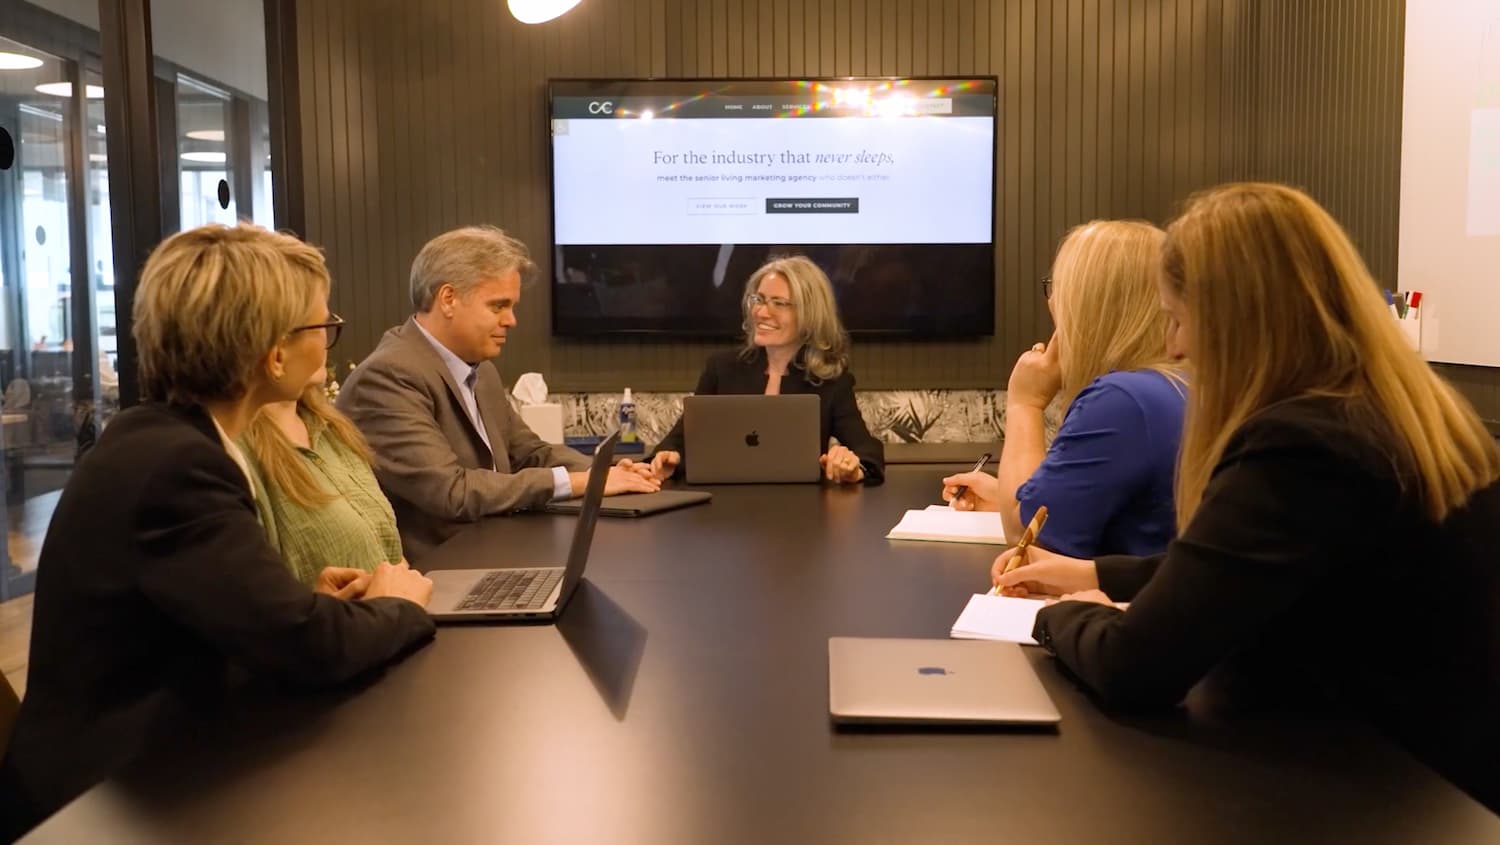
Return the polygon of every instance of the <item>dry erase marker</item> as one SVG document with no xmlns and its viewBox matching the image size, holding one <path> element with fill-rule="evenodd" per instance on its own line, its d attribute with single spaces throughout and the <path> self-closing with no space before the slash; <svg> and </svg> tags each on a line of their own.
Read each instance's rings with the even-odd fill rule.
<svg viewBox="0 0 1500 845">
<path fill-rule="evenodd" d="M 1040 506 L 1033 517 L 1016 546 L 1016 553 L 1007 564 L 1002 574 L 1007 573 L 1020 566 L 1024 565 L 1024 559 L 1029 547 L 1039 534 L 1047 520 L 1048 512 L 1046 506 Z M 998 596 L 1000 587 L 996 584 L 989 593 Z"/>
<path fill-rule="evenodd" d="M 984 466 L 992 457 L 991 453 L 986 452 L 982 455 L 970 472 L 979 472 Z M 950 507 L 956 506 L 956 503 L 969 488 L 965 485 L 959 485 L 956 489 L 954 496 L 949 501 Z"/>
</svg>

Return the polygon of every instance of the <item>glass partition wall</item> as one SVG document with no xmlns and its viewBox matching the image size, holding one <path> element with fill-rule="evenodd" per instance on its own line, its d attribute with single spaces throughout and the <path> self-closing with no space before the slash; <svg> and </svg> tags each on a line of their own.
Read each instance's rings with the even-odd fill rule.
<svg viewBox="0 0 1500 845">
<path fill-rule="evenodd" d="M 112 296 L 105 283 L 113 278 L 109 241 L 107 176 L 103 176 L 103 91 L 96 68 L 77 58 L 64 58 L 20 41 L 0 37 L 0 125 L 13 156 L 0 176 L 0 424 L 0 450 L 8 534 L 0 569 L 0 599 L 31 590 L 37 557 L 47 521 L 77 456 L 91 444 L 106 410 L 100 379 L 102 314 L 113 313 Z"/>
<path fill-rule="evenodd" d="M 57 0 L 0 0 L 6 12 L 0 15 L 0 423 L 0 505 L 7 518 L 7 542 L 0 545 L 0 602 L 33 589 L 41 540 L 71 469 L 122 405 L 120 373 L 133 371 L 134 360 L 121 360 L 108 151 L 109 130 L 98 3 Z M 263 1 L 259 0 L 150 0 L 152 86 L 155 102 L 161 233 L 245 219 L 274 228 Z M 131 290 L 137 266 L 121 271 Z"/>
</svg>

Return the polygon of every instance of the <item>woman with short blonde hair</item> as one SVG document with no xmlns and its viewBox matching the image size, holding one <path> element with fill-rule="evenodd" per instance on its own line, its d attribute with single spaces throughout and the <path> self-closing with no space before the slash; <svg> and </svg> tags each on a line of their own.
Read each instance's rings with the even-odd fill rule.
<svg viewBox="0 0 1500 845">
<path fill-rule="evenodd" d="M 328 273 L 318 252 L 290 236 L 245 224 L 205 227 L 177 234 L 158 246 L 142 270 L 132 314 L 145 402 L 118 413 L 73 472 L 57 504 L 39 562 L 27 690 L 0 773 L 0 792 L 27 800 L 22 830 L 127 764 L 146 743 L 153 727 L 182 707 L 180 693 L 243 669 L 305 685 L 335 685 L 386 663 L 434 633 L 425 610 L 432 583 L 403 565 L 384 565 L 372 574 L 347 568 L 324 569 L 311 589 L 291 576 L 257 520 L 249 468 L 234 439 L 266 403 L 295 399 L 323 359 L 332 323 L 327 307 Z"/>
<path fill-rule="evenodd" d="M 853 375 L 848 370 L 849 338 L 840 320 L 830 280 L 817 263 L 802 255 L 770 259 L 748 278 L 742 308 L 745 341 L 741 349 L 711 356 L 694 392 L 698 395 L 725 394 L 817 394 L 820 399 L 820 462 L 824 477 L 837 483 L 878 482 L 884 478 L 884 446 L 870 434 L 855 399 Z M 650 463 L 659 479 L 672 476 L 687 453 L 681 418 L 655 449 Z M 830 447 L 830 438 L 839 441 Z"/>
<path fill-rule="evenodd" d="M 1168 323 L 1155 284 L 1164 232 L 1141 221 L 1094 221 L 1069 231 L 1043 284 L 1056 329 L 1050 344 L 1038 344 L 1020 357 L 1011 374 L 1006 397 L 1005 438 L 996 477 L 977 471 L 944 478 L 944 497 L 960 507 L 999 511 L 1008 537 L 1017 538 L 1043 505 L 1049 515 L 1038 540 L 1044 547 L 1080 557 L 1104 553 L 1153 553 L 1164 549 L 1175 533 L 1173 498 L 1174 470 L 1183 417 L 1185 380 L 1167 345 Z M 1050 449 L 1044 435 L 1044 410 L 1059 396 L 1065 408 L 1062 424 Z"/>
<path fill-rule="evenodd" d="M 1160 293 L 1193 363 L 1194 381 L 1183 442 L 1177 499 L 1182 535 L 1164 555 L 1080 560 L 1039 551 L 1028 564 L 1005 573 L 1011 554 L 996 560 L 994 578 L 1003 589 L 1062 595 L 1064 600 L 1039 612 L 1034 635 L 1096 696 L 1111 706 L 1164 707 L 1176 704 L 1202 679 L 1214 688 L 1204 700 L 1274 700 L 1278 706 L 1322 706 L 1367 717 L 1493 810 L 1500 811 L 1500 588 L 1500 451 L 1472 409 L 1405 341 L 1356 249 L 1337 222 L 1308 195 L 1280 184 L 1226 184 L 1195 198 L 1168 229 Z M 1399 625 L 1382 610 L 1399 605 Z"/>
</svg>

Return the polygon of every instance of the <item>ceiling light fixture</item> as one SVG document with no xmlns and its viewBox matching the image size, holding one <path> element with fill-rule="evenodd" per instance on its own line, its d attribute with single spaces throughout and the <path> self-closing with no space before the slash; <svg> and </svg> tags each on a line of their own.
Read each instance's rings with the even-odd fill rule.
<svg viewBox="0 0 1500 845">
<path fill-rule="evenodd" d="M 214 142 L 223 142 L 226 136 L 224 130 L 205 129 L 203 130 L 193 130 L 185 133 L 186 137 L 190 139 Z"/>
<path fill-rule="evenodd" d="M 578 4 L 581 0 L 507 0 L 508 7 L 512 15 L 522 23 L 531 24 L 539 24 L 561 16 Z"/>
<path fill-rule="evenodd" d="M 73 96 L 73 90 L 70 82 L 56 82 L 40 84 L 34 88 L 40 93 L 67 98 Z M 97 85 L 85 85 L 85 94 L 87 99 L 102 99 L 104 95 L 104 89 Z"/>
<path fill-rule="evenodd" d="M 209 151 L 191 151 L 182 153 L 180 157 L 184 160 L 188 161 L 204 163 L 216 163 L 221 164 L 227 162 L 227 156 L 225 152 Z"/>
<path fill-rule="evenodd" d="M 43 61 L 32 56 L 11 52 L 0 52 L 0 70 L 22 70 L 33 69 L 41 66 Z"/>
</svg>

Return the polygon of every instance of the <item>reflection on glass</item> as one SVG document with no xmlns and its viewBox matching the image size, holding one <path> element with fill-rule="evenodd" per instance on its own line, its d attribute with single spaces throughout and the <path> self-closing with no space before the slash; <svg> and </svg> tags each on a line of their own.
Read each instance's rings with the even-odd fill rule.
<svg viewBox="0 0 1500 845">
<path fill-rule="evenodd" d="M 80 108 L 102 120 L 102 89 L 96 76 L 75 92 L 77 65 L 1 38 L 0 51 L 35 58 L 21 67 L 0 70 L 0 124 L 16 141 L 15 169 L 0 180 L 0 270 L 5 283 L 0 289 L 0 444 L 3 448 L 4 495 L 8 520 L 7 561 L 0 576 L 0 599 L 29 589 L 42 536 L 61 488 L 86 437 L 79 432 L 92 430 L 94 360 L 75 360 L 75 346 L 92 347 L 93 326 L 75 324 L 73 307 L 74 287 L 74 238 L 88 238 L 84 231 L 71 231 L 70 188 L 89 177 L 73 170 L 71 153 L 76 142 L 84 145 L 86 166 L 95 148 L 74 117 Z M 108 238 L 107 209 L 102 220 L 90 212 L 84 216 L 87 228 Z M 107 246 L 100 270 L 109 264 Z"/>
<path fill-rule="evenodd" d="M 183 230 L 211 223 L 234 224 L 236 220 L 236 202 L 231 189 L 227 207 L 220 202 L 220 182 L 233 186 L 229 154 L 229 95 L 217 88 L 183 75 L 178 75 L 176 89 L 179 138 L 178 145 L 180 181 L 180 219 Z"/>
<path fill-rule="evenodd" d="M 86 156 L 85 165 L 87 181 L 90 277 L 94 300 L 94 350 L 97 360 L 95 424 L 101 428 L 119 407 L 118 350 L 114 278 L 104 106 L 102 98 L 87 101 L 87 124 L 84 131 Z M 90 71 L 85 76 L 88 85 L 102 85 L 102 78 Z"/>
</svg>

